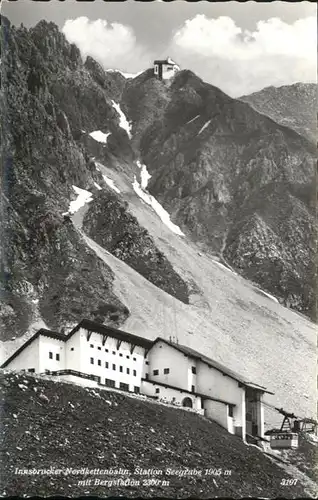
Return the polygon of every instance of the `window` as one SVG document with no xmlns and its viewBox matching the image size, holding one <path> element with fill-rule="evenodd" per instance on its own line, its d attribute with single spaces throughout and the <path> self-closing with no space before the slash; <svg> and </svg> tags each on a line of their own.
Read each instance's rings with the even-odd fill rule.
<svg viewBox="0 0 318 500">
<path fill-rule="evenodd" d="M 74 347 L 71 347 L 70 350 L 73 351 L 74 351 Z"/>
<path fill-rule="evenodd" d="M 30 368 L 29 367 L 28 372 L 33 373 L 35 372 L 35 369 L 34 368 Z"/>
<path fill-rule="evenodd" d="M 119 353 L 119 356 L 122 357 L 124 355 L 121 353 Z"/>
<path fill-rule="evenodd" d="M 159 394 L 160 393 L 160 389 L 158 388 L 156 388 L 155 391 L 156 394 Z"/>
<path fill-rule="evenodd" d="M 136 386 L 134 386 L 134 393 L 135 393 L 139 394 L 140 392 L 140 387 Z"/>
<path fill-rule="evenodd" d="M 164 374 L 169 374 L 170 371 L 169 368 L 165 368 L 164 370 Z"/>
<path fill-rule="evenodd" d="M 128 374 L 130 374 L 130 369 L 128 367 L 126 370 L 127 375 Z"/>
<path fill-rule="evenodd" d="M 98 350 L 101 350 L 101 347 L 99 345 Z"/>
<path fill-rule="evenodd" d="M 105 362 L 105 368 L 109 368 L 109 363 L 107 362 Z"/>
<path fill-rule="evenodd" d="M 127 357 L 125 358 L 130 359 L 130 356 L 128 355 L 125 356 Z"/>
<path fill-rule="evenodd" d="M 228 415 L 229 417 L 233 417 L 234 415 L 234 406 L 232 405 L 228 405 Z"/>
<path fill-rule="evenodd" d="M 133 370 L 133 376 L 136 376 L 137 374 L 136 370 Z"/>
<path fill-rule="evenodd" d="M 136 359 L 137 358 L 133 357 L 133 361 L 136 361 Z"/>
<path fill-rule="evenodd" d="M 154 74 L 158 74 L 158 65 L 155 65 L 154 70 Z"/>
<path fill-rule="evenodd" d="M 112 351 L 112 354 L 115 355 L 117 353 L 114 351 Z"/>
<path fill-rule="evenodd" d="M 90 360 L 90 364 L 94 364 L 94 358 L 91 357 Z"/>
<path fill-rule="evenodd" d="M 159 375 L 159 370 L 153 370 L 153 375 Z"/>
<path fill-rule="evenodd" d="M 107 349 L 105 349 L 105 352 L 109 352 L 109 350 Z"/>
<path fill-rule="evenodd" d="M 60 354 L 57 353 L 56 356 L 56 360 L 59 361 L 60 359 Z"/>
<path fill-rule="evenodd" d="M 196 367 L 194 366 L 192 366 L 192 373 L 195 374 L 196 374 Z"/>
<path fill-rule="evenodd" d="M 112 366 L 113 371 L 114 370 L 116 370 L 116 365 L 114 363 Z"/>
<path fill-rule="evenodd" d="M 191 392 L 194 393 L 195 391 L 195 387 L 193 384 L 191 387 Z"/>
<path fill-rule="evenodd" d="M 121 366 L 120 365 L 119 370 L 122 374 L 123 371 L 123 367 Z"/>
<path fill-rule="evenodd" d="M 98 360 L 98 366 L 101 366 L 101 360 Z"/>
<path fill-rule="evenodd" d="M 148 380 L 149 379 L 149 375 L 147 372 L 145 375 L 145 379 Z"/>
<path fill-rule="evenodd" d="M 106 377 L 105 381 L 105 385 L 109 386 L 107 387 L 113 387 L 114 389 L 115 385 L 115 381 L 110 379 L 107 379 Z"/>
<path fill-rule="evenodd" d="M 49 352 L 49 359 L 53 359 L 53 353 L 51 352 Z"/>
<path fill-rule="evenodd" d="M 120 382 L 120 389 L 124 390 L 129 391 L 129 385 L 125 383 Z"/>
<path fill-rule="evenodd" d="M 92 344 L 90 344 L 90 348 L 93 348 L 95 346 Z"/>
</svg>

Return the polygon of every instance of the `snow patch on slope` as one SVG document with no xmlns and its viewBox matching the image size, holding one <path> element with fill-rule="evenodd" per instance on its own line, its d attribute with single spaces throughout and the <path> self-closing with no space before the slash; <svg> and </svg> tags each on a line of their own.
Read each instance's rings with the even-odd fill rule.
<svg viewBox="0 0 318 500">
<path fill-rule="evenodd" d="M 226 270 L 230 272 L 235 275 L 237 275 L 237 273 L 236 273 L 226 266 L 220 262 L 218 261 L 212 261 L 216 264 L 220 267 L 221 267 Z"/>
<path fill-rule="evenodd" d="M 134 177 L 133 188 L 137 195 L 148 205 L 153 208 L 153 209 L 157 214 L 163 223 L 173 232 L 181 236 L 184 236 L 184 234 L 178 226 L 173 223 L 170 219 L 170 215 L 168 213 L 154 197 L 148 193 L 143 190 L 143 189 L 137 180 L 135 176 Z"/>
<path fill-rule="evenodd" d="M 190 124 L 191 123 L 199 117 L 201 115 L 196 115 L 196 116 L 187 122 L 186 124 Z"/>
<path fill-rule="evenodd" d="M 88 134 L 95 140 L 95 141 L 106 144 L 107 143 L 107 139 L 110 134 L 111 136 L 111 133 L 110 132 L 106 133 L 106 134 L 98 130 L 99 131 L 94 131 Z"/>
<path fill-rule="evenodd" d="M 116 193 L 120 193 L 120 191 L 115 185 L 112 179 L 111 179 L 105 175 L 103 175 L 103 177 L 107 185 L 111 187 Z"/>
<path fill-rule="evenodd" d="M 140 161 L 136 161 L 137 165 L 141 170 L 141 188 L 145 190 L 147 188 L 148 182 L 151 177 L 151 176 L 147 170 L 147 169 L 146 165 L 140 163 Z"/>
<path fill-rule="evenodd" d="M 69 208 L 68 212 L 63 213 L 62 215 L 66 215 L 73 214 L 76 212 L 87 203 L 89 203 L 93 198 L 92 193 L 90 193 L 90 192 L 73 185 L 72 187 L 74 190 L 78 195 L 76 199 L 76 200 L 70 202 Z"/>
<path fill-rule="evenodd" d="M 262 294 L 266 296 L 272 300 L 277 303 L 279 303 L 278 299 L 272 295 L 260 289 L 257 290 Z"/>
<path fill-rule="evenodd" d="M 268 293 L 257 287 L 257 292 L 269 298 L 274 301 L 274 302 L 279 303 L 278 299 L 272 295 Z M 230 268 L 218 261 L 212 261 L 216 264 L 226 270 L 237 276 L 238 276 L 238 274 Z"/>
<path fill-rule="evenodd" d="M 125 130 L 129 138 L 131 139 L 132 135 L 131 134 L 131 125 L 127 118 L 121 109 L 119 104 L 115 103 L 116 102 L 112 100 L 112 105 L 115 110 L 116 110 L 120 117 L 120 119 L 119 126 Z"/>
<path fill-rule="evenodd" d="M 210 124 L 211 120 L 209 120 L 209 121 L 205 123 L 198 133 L 198 135 L 202 133 L 208 126 Z"/>
<path fill-rule="evenodd" d="M 129 78 L 134 78 L 138 76 L 142 73 L 142 71 L 135 73 L 129 73 L 123 72 L 119 70 L 115 69 L 107 69 L 106 72 L 115 72 L 119 73 L 123 76 L 128 79 Z"/>
<path fill-rule="evenodd" d="M 128 78 L 131 79 L 135 78 L 141 74 L 142 74 L 142 71 L 135 73 L 129 73 L 121 72 L 121 73 L 124 77 L 128 79 Z"/>
<path fill-rule="evenodd" d="M 98 190 L 102 190 L 102 188 L 95 182 L 94 181 L 94 185 Z"/>
</svg>

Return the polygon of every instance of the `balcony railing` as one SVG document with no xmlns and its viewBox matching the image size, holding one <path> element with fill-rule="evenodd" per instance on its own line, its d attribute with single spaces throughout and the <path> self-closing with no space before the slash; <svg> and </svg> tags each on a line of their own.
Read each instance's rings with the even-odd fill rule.
<svg viewBox="0 0 318 500">
<path fill-rule="evenodd" d="M 95 375 L 85 373 L 69 369 L 63 369 L 65 370 L 51 371 L 47 370 L 46 369 L 45 374 L 50 375 L 58 375 L 56 376 L 63 375 L 73 375 L 82 378 L 97 381 L 95 382 L 100 382 L 100 377 Z"/>
</svg>

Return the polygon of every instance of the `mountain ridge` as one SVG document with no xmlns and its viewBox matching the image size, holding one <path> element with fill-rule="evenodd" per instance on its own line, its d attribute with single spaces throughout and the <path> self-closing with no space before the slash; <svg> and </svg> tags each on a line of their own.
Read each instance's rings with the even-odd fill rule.
<svg viewBox="0 0 318 500">
<path fill-rule="evenodd" d="M 279 87 L 269 86 L 257 92 L 239 97 L 239 99 L 249 104 L 256 110 L 270 117 L 279 124 L 285 125 L 307 138 L 315 145 L 317 141 L 317 117 L 315 111 L 317 108 L 317 83 L 306 83 L 298 82 L 291 85 L 284 85 Z"/>
</svg>

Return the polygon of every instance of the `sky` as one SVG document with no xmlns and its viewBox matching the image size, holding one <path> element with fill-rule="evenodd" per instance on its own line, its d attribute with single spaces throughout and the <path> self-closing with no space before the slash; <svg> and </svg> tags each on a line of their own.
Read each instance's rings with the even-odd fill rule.
<svg viewBox="0 0 318 500">
<path fill-rule="evenodd" d="M 89 55 L 96 59 L 105 69 L 118 69 L 127 73 L 135 73 L 151 67 L 154 59 L 170 56 L 184 69 L 190 69 L 204 80 L 220 88 L 233 97 L 251 93 L 271 85 L 277 86 L 299 82 L 315 82 L 317 77 L 317 5 L 309 2 L 244 2 L 189 2 L 178 0 L 171 2 L 155 1 L 147 3 L 130 0 L 123 2 L 106 2 L 102 0 L 91 2 L 78 2 L 74 0 L 41 2 L 29 0 L 19 0 L 15 2 L 2 2 L 2 13 L 18 26 L 22 23 L 29 28 L 42 19 L 56 23 L 69 41 L 80 48 L 83 58 Z"/>
</svg>

